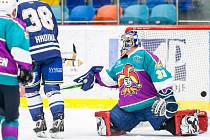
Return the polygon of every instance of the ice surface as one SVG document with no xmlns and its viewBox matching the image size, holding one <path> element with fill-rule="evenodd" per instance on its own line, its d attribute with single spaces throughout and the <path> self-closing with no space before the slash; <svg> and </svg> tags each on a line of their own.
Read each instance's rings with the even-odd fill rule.
<svg viewBox="0 0 210 140">
<path fill-rule="evenodd" d="M 169 132 L 162 130 L 164 131 L 155 131 L 149 126 L 141 126 L 134 129 L 129 133 L 123 136 L 98 136 L 96 129 L 96 120 L 94 116 L 94 112 L 98 110 L 90 109 L 66 109 L 65 112 L 65 131 L 63 135 L 63 140 L 176 140 L 196 140 L 194 139 L 206 140 L 210 138 L 210 131 L 207 132 L 203 134 L 196 136 L 172 136 Z M 33 129 L 35 125 L 30 116 L 28 109 L 22 109 L 21 107 L 20 112 L 20 116 L 19 120 L 20 120 L 19 140 L 51 140 L 53 139 L 49 137 L 47 138 L 37 138 L 34 133 L 32 129 Z M 52 123 L 52 118 L 49 109 L 45 109 L 45 117 L 46 115 L 48 129 L 51 127 Z"/>
</svg>

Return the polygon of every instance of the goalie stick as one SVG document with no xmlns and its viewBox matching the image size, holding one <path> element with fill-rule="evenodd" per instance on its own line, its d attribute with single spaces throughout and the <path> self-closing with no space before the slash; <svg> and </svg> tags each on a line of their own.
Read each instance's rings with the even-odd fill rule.
<svg viewBox="0 0 210 140">
<path fill-rule="evenodd" d="M 60 88 L 60 90 L 64 90 L 68 89 L 79 88 L 83 85 L 81 84 L 73 84 L 75 85 L 70 85 L 63 87 Z"/>
</svg>

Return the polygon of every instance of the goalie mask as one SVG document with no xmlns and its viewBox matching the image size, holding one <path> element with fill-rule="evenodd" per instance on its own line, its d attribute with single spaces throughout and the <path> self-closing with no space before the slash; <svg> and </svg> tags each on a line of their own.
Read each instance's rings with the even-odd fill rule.
<svg viewBox="0 0 210 140">
<path fill-rule="evenodd" d="M 131 50 L 131 48 L 140 46 L 140 41 L 138 37 L 138 35 L 136 31 L 130 31 L 132 32 L 128 32 L 122 35 L 121 38 L 120 43 L 121 51 L 120 49 L 121 55 L 121 57 L 125 56 L 126 53 L 130 50 Z"/>
<path fill-rule="evenodd" d="M 16 0 L 0 0 L 0 14 L 7 15 L 11 15 L 14 9 L 16 8 L 17 4 Z"/>
</svg>

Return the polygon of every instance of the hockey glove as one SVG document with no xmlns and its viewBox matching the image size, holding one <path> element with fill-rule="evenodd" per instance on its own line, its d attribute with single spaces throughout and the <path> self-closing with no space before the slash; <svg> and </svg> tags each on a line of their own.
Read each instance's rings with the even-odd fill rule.
<svg viewBox="0 0 210 140">
<path fill-rule="evenodd" d="M 164 116 L 166 112 L 166 104 L 167 104 L 165 100 L 160 98 L 157 98 L 155 102 L 153 103 L 152 107 L 152 111 L 155 116 Z"/>
<path fill-rule="evenodd" d="M 81 89 L 85 91 L 89 90 L 89 89 L 93 88 L 95 81 L 95 74 L 101 72 L 101 70 L 104 68 L 101 66 L 93 66 L 87 73 L 73 80 L 73 81 L 77 83 L 81 83 L 82 84 Z"/>
<path fill-rule="evenodd" d="M 30 70 L 20 69 L 19 76 L 18 74 L 18 79 L 19 83 L 20 83 L 25 86 L 26 85 L 29 83 L 31 83 L 33 79 L 33 74 L 32 70 Z"/>
<path fill-rule="evenodd" d="M 168 89 L 164 91 L 163 90 L 159 91 L 159 93 L 155 99 L 155 101 L 152 106 L 152 110 L 151 110 L 155 116 L 166 116 L 164 117 L 169 118 L 173 117 L 176 112 L 178 108 L 178 104 L 177 104 L 175 99 L 173 95 L 173 92 L 171 88 Z"/>
</svg>

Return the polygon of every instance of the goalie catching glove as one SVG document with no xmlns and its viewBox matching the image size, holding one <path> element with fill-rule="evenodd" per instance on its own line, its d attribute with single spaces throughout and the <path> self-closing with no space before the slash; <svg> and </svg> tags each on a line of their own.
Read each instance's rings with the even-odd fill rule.
<svg viewBox="0 0 210 140">
<path fill-rule="evenodd" d="M 82 84 L 81 87 L 82 90 L 86 91 L 92 88 L 93 88 L 94 84 L 96 81 L 95 74 L 101 72 L 101 70 L 104 68 L 101 66 L 93 66 L 87 73 L 73 80 L 74 82 Z"/>
<path fill-rule="evenodd" d="M 176 112 L 178 108 L 178 104 L 176 102 L 175 97 L 174 99 L 172 88 L 169 88 L 165 90 L 160 90 L 156 98 L 155 97 L 155 101 L 152 106 L 152 110 L 150 111 L 152 111 L 154 115 L 159 116 L 166 116 L 164 117 L 169 118 L 173 117 Z"/>
</svg>

